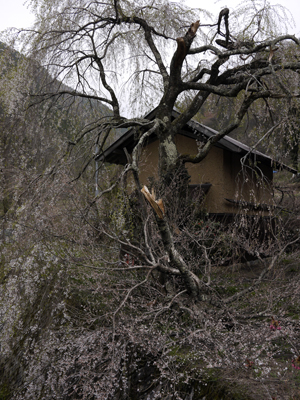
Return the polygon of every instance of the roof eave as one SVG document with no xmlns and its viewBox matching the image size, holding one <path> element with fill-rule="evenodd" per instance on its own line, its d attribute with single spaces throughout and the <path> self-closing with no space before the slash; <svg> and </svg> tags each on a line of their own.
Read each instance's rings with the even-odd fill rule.
<svg viewBox="0 0 300 400">
<path fill-rule="evenodd" d="M 249 154 L 249 155 L 254 157 L 262 163 L 280 170 L 284 169 L 294 174 L 299 173 L 295 169 L 277 161 L 262 153 L 226 135 L 215 144 L 218 147 L 229 150 L 229 151 L 243 155 Z M 129 152 L 135 146 L 134 129 L 132 128 L 126 132 L 110 146 L 100 155 L 96 158 L 97 160 L 111 163 L 125 165 L 127 162 L 126 155 L 123 149 L 126 148 Z M 217 131 L 200 123 L 193 120 L 191 120 L 186 124 L 191 131 L 181 129 L 180 134 L 197 140 L 201 140 L 201 136 L 206 139 L 218 133 Z M 144 117 L 150 120 L 155 117 L 156 109 L 154 109 Z M 172 115 L 175 119 L 180 113 L 173 109 Z"/>
</svg>

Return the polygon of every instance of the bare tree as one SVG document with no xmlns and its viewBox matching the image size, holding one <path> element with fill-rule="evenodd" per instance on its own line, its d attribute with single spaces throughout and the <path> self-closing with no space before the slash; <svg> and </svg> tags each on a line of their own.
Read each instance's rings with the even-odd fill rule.
<svg viewBox="0 0 300 400">
<path fill-rule="evenodd" d="M 249 399 L 291 398 L 299 395 L 299 255 L 285 255 L 298 242 L 298 221 L 287 221 L 291 232 L 274 230 L 263 242 L 254 225 L 235 223 L 227 230 L 215 222 L 198 215 L 196 207 L 188 207 L 186 164 L 201 162 L 219 138 L 232 132 L 241 123 L 250 106 L 280 101 L 289 108 L 289 103 L 298 100 L 298 86 L 287 85 L 291 76 L 297 82 L 300 65 L 292 53 L 288 58 L 278 49 L 291 42 L 298 46 L 295 36 L 266 33 L 271 25 L 269 6 L 251 7 L 241 22 L 233 9 L 218 28 L 218 16 L 210 24 L 207 14 L 165 1 L 152 2 L 100 1 L 31 1 L 36 6 L 37 22 L 33 31 L 24 32 L 25 49 L 34 60 L 37 91 L 25 85 L 26 92 L 30 91 L 30 108 L 24 121 L 30 129 L 26 138 L 39 138 L 41 156 L 51 136 L 55 153 L 61 147 L 64 133 L 66 136 L 70 158 L 63 157 L 46 169 L 36 161 L 37 168 L 21 170 L 22 160 L 37 149 L 24 147 L 24 158 L 12 154 L 20 163 L 19 171 L 26 172 L 26 180 L 19 178 L 24 196 L 12 193 L 19 202 L 6 213 L 12 235 L 1 243 L 1 393 L 6 398 L 22 399 L 45 398 L 79 399 L 245 397 L 246 392 Z M 236 114 L 195 155 L 179 154 L 174 138 L 179 129 L 210 101 L 211 96 L 234 99 L 238 96 Z M 99 182 L 101 183 L 97 196 L 90 182 L 94 179 L 91 164 L 108 143 L 113 130 L 136 128 L 137 145 L 129 156 L 125 169 L 114 169 L 112 175 L 99 163 Z M 141 150 L 149 135 L 156 134 L 160 142 L 159 181 L 154 183 L 156 194 L 138 186 Z M 140 198 L 130 198 L 124 189 L 127 174 L 133 173 Z M 181 114 L 175 120 L 170 120 L 173 108 L 178 103 L 185 104 Z M 242 252 L 261 258 L 255 263 L 242 263 Z M 140 113 L 156 107 L 155 120 L 140 117 Z M 105 116 L 97 110 L 105 103 L 110 109 Z M 82 113 L 82 106 L 89 106 L 95 113 Z M 39 116 L 51 119 L 38 126 Z M 280 257 L 285 257 L 285 263 L 276 268 Z M 1 155 L 1 169 L 8 161 Z"/>
<path fill-rule="evenodd" d="M 169 1 L 135 2 L 120 1 L 94 2 L 76 0 L 47 2 L 38 0 L 31 3 L 36 7 L 37 21 L 33 30 L 24 33 L 23 37 L 28 56 L 41 66 L 37 90 L 31 92 L 30 106 L 74 107 L 83 99 L 93 110 L 105 103 L 111 110 L 105 117 L 100 113 L 68 138 L 68 146 L 73 150 L 70 160 L 76 167 L 58 163 L 49 175 L 53 181 L 39 189 L 38 196 L 45 200 L 59 191 L 57 207 L 42 210 L 48 215 L 41 218 L 40 210 L 34 209 L 38 223 L 37 233 L 47 236 L 51 230 L 56 240 L 68 238 L 68 243 L 77 250 L 64 246 L 57 252 L 64 262 L 94 271 L 96 278 L 108 283 L 90 291 L 100 291 L 101 295 L 112 292 L 114 312 L 101 316 L 101 321 L 109 320 L 113 327 L 112 343 L 122 330 L 117 323 L 121 311 L 129 301 L 133 292 L 145 286 L 154 277 L 159 284 L 160 294 L 164 292 L 168 302 L 153 311 L 144 313 L 142 318 L 156 321 L 176 304 L 182 312 L 187 312 L 198 323 L 200 319 L 198 310 L 188 306 L 180 298 L 186 293 L 195 301 L 203 300 L 219 309 L 218 319 L 223 311 L 235 325 L 233 312 L 227 307 L 255 289 L 269 273 L 273 272 L 275 261 L 286 249 L 285 245 L 276 252 L 276 244 L 268 247 L 268 254 L 276 253 L 276 257 L 269 262 L 253 284 L 239 293 L 228 293 L 226 300 L 211 286 L 212 268 L 221 264 L 216 252 L 225 243 L 237 248 L 244 237 L 229 235 L 210 223 L 199 233 L 193 223 L 193 212 L 184 209 L 182 200 L 187 194 L 186 163 L 201 163 L 214 144 L 237 128 L 252 105 L 262 100 L 279 100 L 288 102 L 299 97 L 298 88 L 287 90 L 281 80 L 289 76 L 299 77 L 300 63 L 297 58 L 281 57 L 279 49 L 289 41 L 299 45 L 296 36 L 269 33 L 262 27 L 270 22 L 270 10 L 252 8 L 253 14 L 244 27 L 238 19 L 238 13 L 225 13 L 225 34 L 217 18 L 207 25 L 206 14 Z M 117 171 L 115 181 L 101 186 L 103 190 L 86 205 L 83 200 L 85 188 L 73 186 L 76 179 L 89 173 L 89 164 L 104 150 L 112 130 L 136 128 L 138 137 L 137 143 L 123 171 Z M 199 149 L 197 155 L 179 154 L 174 137 L 201 109 L 212 95 L 224 98 L 239 98 L 238 108 L 232 120 L 226 124 Z M 121 190 L 118 194 L 120 207 L 115 213 L 109 209 L 110 195 L 122 183 L 129 172 L 133 173 L 140 197 L 139 220 L 132 223 L 142 238 L 142 242 L 131 241 L 122 218 L 126 214 L 132 222 L 132 211 L 128 206 Z M 148 137 L 154 133 L 159 141 L 159 180 L 156 184 L 159 200 L 145 188 L 141 191 L 138 177 L 141 151 Z M 184 111 L 173 121 L 171 117 L 174 106 L 186 98 Z M 89 315 L 77 314 L 91 325 L 100 318 L 93 314 L 92 307 Z M 155 109 L 155 118 L 151 120 L 138 115 L 151 107 Z M 179 216 L 191 224 L 180 231 L 176 225 Z M 165 275 L 174 278 L 176 291 L 169 287 L 164 280 Z M 123 279 L 119 289 L 112 289 L 116 275 Z M 140 193 L 142 192 L 154 211 L 151 215 Z M 158 289 L 148 285 L 149 297 L 154 297 Z M 56 177 L 60 173 L 64 182 L 59 190 Z M 83 271 L 69 273 L 80 281 Z M 120 247 L 122 254 L 121 261 L 115 259 Z M 97 246 L 97 241 L 101 242 L 101 255 Z M 74 182 L 68 183 L 70 171 Z M 29 224 L 27 215 L 22 225 Z M 249 244 L 248 251 L 256 251 Z M 268 85 L 271 78 L 276 84 Z M 202 333 L 197 336 L 200 344 Z M 73 197 L 69 204 L 64 201 Z M 92 237 L 94 242 L 87 246 Z M 55 265 L 60 263 L 55 257 Z M 217 34 L 225 39 L 216 38 Z"/>
<path fill-rule="evenodd" d="M 163 198 L 159 202 L 149 193 L 144 193 L 153 207 L 164 253 L 163 259 L 154 257 L 147 229 L 144 229 L 146 249 L 143 254 L 144 263 L 163 272 L 181 276 L 189 293 L 195 298 L 201 295 L 203 285 L 178 250 L 172 228 L 164 207 L 166 191 L 180 171 L 185 171 L 185 163 L 199 163 L 204 159 L 214 144 L 239 126 L 250 106 L 261 99 L 290 99 L 299 97 L 298 89 L 287 91 L 281 83 L 270 88 L 265 82 L 266 77 L 279 82 L 285 74 L 299 74 L 300 63 L 297 58 L 287 60 L 273 54 L 289 40 L 299 45 L 298 39 L 294 35 L 269 33 L 262 27 L 270 22 L 270 10 L 253 8 L 252 22 L 243 27 L 232 12 L 226 14 L 224 34 L 217 19 L 208 25 L 199 9 L 191 10 L 184 6 L 167 1 L 137 2 L 118 1 L 94 2 L 73 0 L 45 4 L 41 1 L 32 1 L 36 6 L 37 20 L 34 30 L 27 33 L 26 44 L 30 49 L 29 55 L 47 69 L 52 78 L 69 85 L 54 85 L 49 79 L 41 82 L 40 91 L 34 94 L 33 103 L 59 98 L 85 98 L 94 103 L 104 103 L 110 107 L 112 115 L 105 119 L 99 119 L 83 129 L 78 138 L 71 142 L 72 147 L 83 140 L 90 141 L 102 151 L 110 130 L 134 127 L 139 128 L 139 139 L 126 168 L 132 171 L 138 186 L 139 159 L 143 145 L 148 137 L 154 133 L 159 141 L 159 197 Z M 186 123 L 194 117 L 212 94 L 222 97 L 233 98 L 240 96 L 241 100 L 237 111 L 232 121 L 226 125 L 202 147 L 198 151 L 197 155 L 179 154 L 174 137 Z M 173 107 L 188 93 L 189 100 L 184 110 L 174 121 L 171 117 Z M 156 108 L 154 120 L 135 116 L 139 111 L 135 103 L 142 105 L 142 111 L 148 110 L 150 105 Z M 216 34 L 224 36 L 227 40 L 215 39 Z M 181 179 L 183 189 L 187 180 Z M 235 22 L 231 29 L 231 16 Z"/>
</svg>

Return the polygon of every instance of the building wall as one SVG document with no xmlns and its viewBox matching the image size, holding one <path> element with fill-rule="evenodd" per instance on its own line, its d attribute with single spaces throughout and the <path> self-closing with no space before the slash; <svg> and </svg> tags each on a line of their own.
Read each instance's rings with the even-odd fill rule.
<svg viewBox="0 0 300 400">
<path fill-rule="evenodd" d="M 263 185 L 257 171 L 247 167 L 242 168 L 239 155 L 217 147 L 213 147 L 207 156 L 201 163 L 197 164 L 187 163 L 186 165 L 191 178 L 191 184 L 199 184 L 210 183 L 212 184 L 206 197 L 203 204 L 204 208 L 210 213 L 236 213 L 238 208 L 224 199 L 241 200 L 257 204 L 258 203 L 272 204 L 272 191 L 270 185 L 272 178 L 272 169 L 262 165 L 260 167 L 264 176 Z M 149 176 L 157 180 L 158 174 L 158 140 L 147 146 L 143 151 L 140 164 L 140 180 L 143 185 L 149 185 Z M 176 143 L 178 150 L 182 154 L 197 154 L 197 146 L 195 140 L 178 134 L 176 138 Z"/>
<path fill-rule="evenodd" d="M 155 179 L 159 178 L 158 177 L 158 147 L 159 143 L 158 140 L 152 143 L 151 143 L 144 148 L 141 156 L 139 165 L 140 169 L 140 176 L 139 174 L 140 180 L 142 185 L 149 185 L 149 177 L 153 177 Z"/>
<path fill-rule="evenodd" d="M 187 163 L 186 166 L 191 177 L 191 184 L 199 184 L 210 183 L 212 184 L 206 197 L 204 203 L 204 207 L 208 212 L 213 213 L 225 212 L 224 209 L 223 200 L 225 193 L 225 188 L 223 162 L 223 150 L 214 146 L 204 160 L 197 164 Z M 177 147 L 180 153 L 185 154 L 197 154 L 197 146 L 195 141 L 196 140 L 179 135 L 176 138 Z"/>
<path fill-rule="evenodd" d="M 224 150 L 224 182 L 226 182 L 226 198 L 238 201 L 243 201 L 255 204 L 262 204 L 273 205 L 273 191 L 272 186 L 273 172 L 272 168 L 262 164 L 257 169 L 247 163 L 242 165 L 239 154 Z M 235 206 L 226 201 L 224 205 L 227 211 L 225 212 L 234 212 Z"/>
</svg>

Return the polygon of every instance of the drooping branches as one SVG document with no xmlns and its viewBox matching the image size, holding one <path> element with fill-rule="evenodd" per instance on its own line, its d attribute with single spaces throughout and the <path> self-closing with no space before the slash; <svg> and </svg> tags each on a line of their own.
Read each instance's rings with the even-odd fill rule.
<svg viewBox="0 0 300 400">
<path fill-rule="evenodd" d="M 133 20 L 137 23 L 144 29 L 145 37 L 146 40 L 154 56 L 161 75 L 164 83 L 164 88 L 166 89 L 168 85 L 169 81 L 169 76 L 166 68 L 163 62 L 160 52 L 154 42 L 152 35 L 153 33 L 157 35 L 157 32 L 151 27 L 146 23 L 146 21 L 140 18 L 135 17 Z"/>
<path fill-rule="evenodd" d="M 229 27 L 229 8 L 224 8 L 219 15 L 218 22 L 210 26 L 212 32 L 211 37 L 205 36 L 205 24 L 200 25 L 200 14 L 178 7 L 179 12 L 166 0 L 158 3 L 154 0 L 150 5 L 138 2 L 124 2 L 113 0 L 106 3 L 98 2 L 87 3 L 84 7 L 74 0 L 60 5 L 60 17 L 67 16 L 67 20 L 53 21 L 54 26 L 41 24 L 34 34 L 33 48 L 40 51 L 50 72 L 57 71 L 57 77 L 70 77 L 69 82 L 76 80 L 76 90 L 60 85 L 57 90 L 47 92 L 42 88 L 38 98 L 47 100 L 61 96 L 78 97 L 89 100 L 92 107 L 101 102 L 105 103 L 113 110 L 105 121 L 96 120 L 92 129 L 86 129 L 79 137 L 81 142 L 98 144 L 100 132 L 111 132 L 115 129 L 131 129 L 136 126 L 142 128 L 131 147 L 126 170 L 134 172 L 137 179 L 140 171 L 140 156 L 145 145 L 151 140 L 159 141 L 158 172 L 161 195 L 164 196 L 164 187 L 184 164 L 201 162 L 215 143 L 238 127 L 250 106 L 260 98 L 282 98 L 288 95 L 279 87 L 275 90 L 259 84 L 265 76 L 280 74 L 290 71 L 298 73 L 300 69 L 300 62 L 296 60 L 287 61 L 269 57 L 272 49 L 289 39 L 298 45 L 299 41 L 293 36 L 266 37 L 256 42 L 251 34 L 251 44 L 239 36 L 239 32 L 230 32 Z M 194 117 L 212 94 L 222 97 L 240 98 L 240 106 L 232 120 L 221 128 L 195 155 L 178 153 L 176 138 L 182 127 Z M 170 260 L 170 265 L 183 276 L 188 289 L 193 293 L 199 292 L 198 280 L 190 274 L 188 263 L 178 251 L 168 221 L 168 212 L 160 214 L 158 229 L 164 250 Z M 149 111 L 149 104 L 156 107 L 154 117 L 136 118 L 134 104 L 142 104 L 144 112 Z M 185 103 L 181 115 L 174 117 L 171 112 L 185 94 L 190 95 L 190 101 Z M 164 7 L 172 13 L 169 20 L 163 20 L 160 10 Z M 129 91 L 127 83 L 132 81 L 137 85 L 134 91 Z M 170 58 L 170 49 L 175 42 L 177 46 Z M 222 41 L 214 39 L 216 34 L 223 36 Z M 143 82 L 139 82 L 136 76 L 143 76 Z M 73 140 L 72 145 L 78 145 L 80 140 Z M 225 33 L 221 32 L 224 21 Z M 89 160 L 93 160 L 94 156 L 90 155 Z M 214 56 L 206 57 L 208 53 Z M 292 95 L 297 96 L 296 90 Z"/>
</svg>

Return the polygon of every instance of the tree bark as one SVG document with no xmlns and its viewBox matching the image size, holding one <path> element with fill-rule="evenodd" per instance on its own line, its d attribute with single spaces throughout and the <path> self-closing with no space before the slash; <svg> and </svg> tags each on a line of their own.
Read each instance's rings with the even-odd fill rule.
<svg viewBox="0 0 300 400">
<path fill-rule="evenodd" d="M 160 234 L 165 248 L 169 257 L 170 262 L 171 266 L 176 268 L 179 270 L 184 282 L 186 288 L 193 298 L 199 297 L 201 283 L 199 279 L 193 272 L 189 270 L 188 266 L 182 257 L 176 249 L 174 243 L 172 234 L 168 223 L 166 218 L 161 219 L 157 218 L 157 222 Z"/>
</svg>

